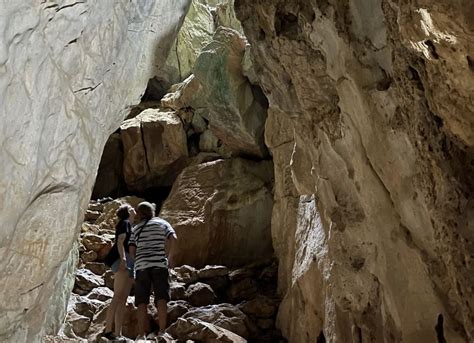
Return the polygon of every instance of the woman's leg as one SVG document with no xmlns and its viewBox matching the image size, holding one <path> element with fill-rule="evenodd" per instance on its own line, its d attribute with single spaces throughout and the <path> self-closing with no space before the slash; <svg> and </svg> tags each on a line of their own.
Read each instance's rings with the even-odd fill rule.
<svg viewBox="0 0 474 343">
<path fill-rule="evenodd" d="M 118 272 L 121 274 L 118 276 L 120 279 L 120 288 L 118 292 L 113 295 L 117 294 L 117 306 L 115 312 L 115 333 L 118 337 L 122 335 L 122 327 L 126 306 L 126 302 L 128 297 L 130 293 L 133 282 L 133 280 L 130 276 L 128 271 Z"/>
<path fill-rule="evenodd" d="M 120 287 L 120 281 L 118 280 L 118 276 L 119 272 L 114 272 L 114 294 L 111 302 L 107 310 L 106 319 L 106 326 L 105 331 L 106 333 L 111 332 L 113 331 L 114 319 L 117 306 L 118 303 L 117 298 L 117 291 Z"/>
</svg>

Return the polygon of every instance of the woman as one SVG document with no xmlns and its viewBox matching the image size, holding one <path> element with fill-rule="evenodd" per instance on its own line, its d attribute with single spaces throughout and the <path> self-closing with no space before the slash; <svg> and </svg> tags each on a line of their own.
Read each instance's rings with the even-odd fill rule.
<svg viewBox="0 0 474 343">
<path fill-rule="evenodd" d="M 118 224 L 116 225 L 115 240 L 119 254 L 119 258 L 112 264 L 111 268 L 114 275 L 114 294 L 110 305 L 107 311 L 105 332 L 104 337 L 110 340 L 116 340 L 121 338 L 122 332 L 122 326 L 126 302 L 132 286 L 134 274 L 133 271 L 133 261 L 129 254 L 129 249 L 128 244 L 131 233 L 131 222 L 134 218 L 136 213 L 132 206 L 128 204 L 124 204 L 115 212 L 119 220 Z"/>
</svg>

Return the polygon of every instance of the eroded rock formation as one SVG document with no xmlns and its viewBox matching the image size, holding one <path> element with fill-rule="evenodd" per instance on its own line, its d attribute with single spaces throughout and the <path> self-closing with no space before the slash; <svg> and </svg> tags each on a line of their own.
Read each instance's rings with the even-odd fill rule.
<svg viewBox="0 0 474 343">
<path fill-rule="evenodd" d="M 9 1 L 0 3 L 0 115 L 3 121 L 1 139 L 0 216 L 2 220 L 0 243 L 1 267 L 0 340 L 4 342 L 37 342 L 45 331 L 57 331 L 72 283 L 63 279 L 74 262 L 68 258 L 92 188 L 101 153 L 108 136 L 115 130 L 133 105 L 139 101 L 148 80 L 166 57 L 189 3 L 185 0 L 152 2 L 142 0 L 138 1 Z"/>
<path fill-rule="evenodd" d="M 280 261 L 279 290 L 286 296 L 280 309 L 279 323 L 285 336 L 292 342 L 315 341 L 323 337 L 330 342 L 410 342 L 431 341 L 466 342 L 474 339 L 473 267 L 472 204 L 473 178 L 473 71 L 472 64 L 473 4 L 469 1 L 349 1 L 266 1 L 236 0 L 236 11 L 252 47 L 253 61 L 259 82 L 270 102 L 269 116 L 266 126 L 266 142 L 273 154 L 275 162 L 275 201 L 272 228 L 275 249 Z"/>
<path fill-rule="evenodd" d="M 237 266 L 267 258 L 272 255 L 270 231 L 270 219 L 273 204 L 271 190 L 273 173 L 271 161 L 256 162 L 239 159 L 230 160 L 219 160 L 188 167 L 178 177 L 169 196 L 163 206 L 160 216 L 170 222 L 179 237 L 173 258 L 175 264 L 179 265 L 186 264 L 201 267 L 207 264 L 222 264 L 230 266 Z"/>
</svg>

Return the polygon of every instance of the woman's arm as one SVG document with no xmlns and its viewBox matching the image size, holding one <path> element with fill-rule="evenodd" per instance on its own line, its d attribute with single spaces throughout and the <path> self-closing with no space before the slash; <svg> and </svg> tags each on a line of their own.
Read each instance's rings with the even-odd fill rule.
<svg viewBox="0 0 474 343">
<path fill-rule="evenodd" d="M 122 234 L 120 234 L 117 239 L 117 246 L 120 258 L 120 269 L 122 270 L 126 270 L 126 259 L 124 243 L 126 238 L 126 234 L 124 233 Z"/>
</svg>

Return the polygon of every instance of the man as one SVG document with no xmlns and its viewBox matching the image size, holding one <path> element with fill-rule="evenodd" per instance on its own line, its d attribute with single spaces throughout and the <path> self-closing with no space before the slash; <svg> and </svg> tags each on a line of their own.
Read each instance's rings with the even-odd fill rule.
<svg viewBox="0 0 474 343">
<path fill-rule="evenodd" d="M 169 292 L 168 256 L 173 244 L 177 239 L 175 231 L 167 221 L 155 216 L 155 206 L 148 202 L 141 202 L 137 208 L 137 217 L 140 222 L 135 226 L 129 241 L 130 253 L 135 261 L 135 304 L 138 308 L 138 330 L 139 336 L 146 337 L 147 306 L 150 298 L 151 288 L 153 286 L 155 301 L 157 306 L 160 332 L 166 330 L 167 320 L 167 303 L 170 299 Z"/>
</svg>

